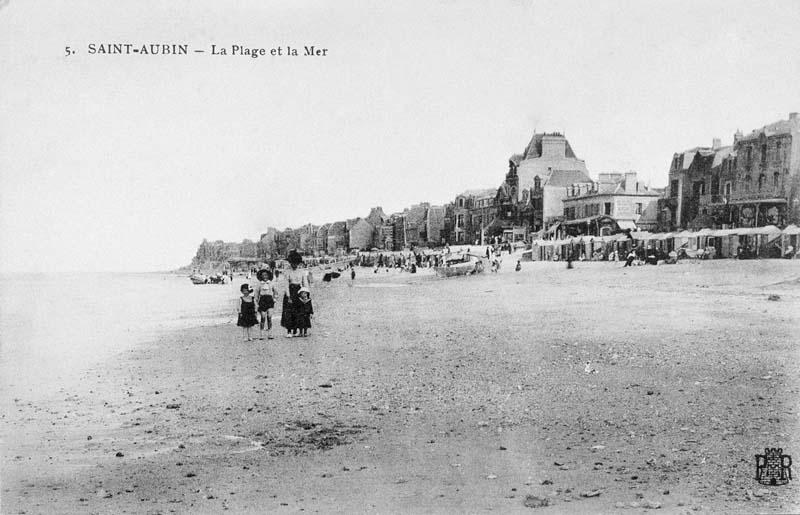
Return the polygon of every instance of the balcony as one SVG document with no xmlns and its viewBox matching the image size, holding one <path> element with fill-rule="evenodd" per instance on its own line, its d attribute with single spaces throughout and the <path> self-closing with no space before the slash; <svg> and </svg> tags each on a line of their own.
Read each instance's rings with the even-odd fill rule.
<svg viewBox="0 0 800 515">
<path fill-rule="evenodd" d="M 726 200 L 723 195 L 701 195 L 699 198 L 699 205 L 704 206 L 720 204 L 724 204 Z"/>
<path fill-rule="evenodd" d="M 775 191 L 771 186 L 763 188 L 761 191 L 739 192 L 735 192 L 731 197 L 731 201 L 754 201 L 784 198 L 786 198 L 785 191 L 781 190 Z"/>
</svg>

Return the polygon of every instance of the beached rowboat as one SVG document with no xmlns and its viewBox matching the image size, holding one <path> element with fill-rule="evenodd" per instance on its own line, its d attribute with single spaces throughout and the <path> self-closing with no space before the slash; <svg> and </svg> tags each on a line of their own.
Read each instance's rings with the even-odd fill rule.
<svg viewBox="0 0 800 515">
<path fill-rule="evenodd" d="M 482 259 L 472 256 L 478 259 L 471 261 L 469 260 L 471 255 L 466 255 L 462 260 L 456 261 L 448 260 L 446 266 L 435 267 L 434 270 L 435 274 L 440 277 L 448 277 L 470 275 L 483 272 L 484 270 L 484 265 Z"/>
<path fill-rule="evenodd" d="M 193 274 L 189 277 L 193 284 L 206 284 L 209 282 L 208 277 L 204 274 L 197 273 Z"/>
</svg>

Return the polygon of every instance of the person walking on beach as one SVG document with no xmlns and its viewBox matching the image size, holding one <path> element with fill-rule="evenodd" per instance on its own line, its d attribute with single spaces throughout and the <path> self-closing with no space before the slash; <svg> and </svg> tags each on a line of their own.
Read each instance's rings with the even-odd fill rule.
<svg viewBox="0 0 800 515">
<path fill-rule="evenodd" d="M 309 285 L 308 276 L 305 270 L 298 269 L 302 261 L 302 256 L 294 250 L 288 254 L 287 259 L 290 265 L 290 269 L 284 273 L 287 279 L 287 289 L 284 293 L 282 307 L 281 324 L 287 331 L 286 337 L 289 338 L 296 335 L 298 330 L 297 319 L 299 308 L 299 290 L 304 287 L 308 289 Z"/>
<path fill-rule="evenodd" d="M 268 339 L 273 339 L 272 330 L 272 316 L 275 304 L 274 300 L 276 296 L 275 288 L 272 282 L 273 278 L 272 272 L 267 269 L 257 271 L 257 277 L 259 281 L 259 285 L 255 292 L 255 300 L 260 318 L 260 328 L 259 339 L 263 340 L 263 333 L 266 325 Z"/>
<path fill-rule="evenodd" d="M 250 330 L 251 327 L 255 326 L 258 322 L 256 314 L 256 304 L 249 286 L 249 284 L 245 283 L 240 286 L 240 292 L 242 293 L 238 317 L 237 325 L 243 328 L 243 341 L 252 341 Z"/>
<path fill-rule="evenodd" d="M 299 331 L 299 336 L 304 337 L 308 336 L 307 331 L 311 326 L 311 321 L 313 314 L 313 308 L 310 296 L 310 290 L 306 287 L 302 287 L 298 292 L 298 303 L 296 309 L 296 324 Z"/>
</svg>

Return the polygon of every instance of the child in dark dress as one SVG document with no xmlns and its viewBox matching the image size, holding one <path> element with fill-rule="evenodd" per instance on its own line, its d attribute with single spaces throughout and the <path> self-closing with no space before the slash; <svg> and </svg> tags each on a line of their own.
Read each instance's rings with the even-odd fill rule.
<svg viewBox="0 0 800 515">
<path fill-rule="evenodd" d="M 297 308 L 296 314 L 297 318 L 296 320 L 301 338 L 307 336 L 307 329 L 311 327 L 311 319 L 313 315 L 313 308 L 310 296 L 310 290 L 305 287 L 301 287 L 298 293 L 300 304 Z"/>
<path fill-rule="evenodd" d="M 240 291 L 242 294 L 238 317 L 237 325 L 243 328 L 243 340 L 252 341 L 250 332 L 250 328 L 258 324 L 258 321 L 256 313 L 256 303 L 249 286 L 246 282 L 240 287 Z"/>
</svg>

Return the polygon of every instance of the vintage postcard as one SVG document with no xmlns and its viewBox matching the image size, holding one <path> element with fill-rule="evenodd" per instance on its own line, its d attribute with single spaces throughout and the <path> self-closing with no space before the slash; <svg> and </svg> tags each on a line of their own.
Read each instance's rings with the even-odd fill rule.
<svg viewBox="0 0 800 515">
<path fill-rule="evenodd" d="M 558 0 L 239 1 L 0 1 L 0 512 L 4 514 L 545 513 L 800 514 L 800 418 L 800 258 L 800 1 Z"/>
</svg>

